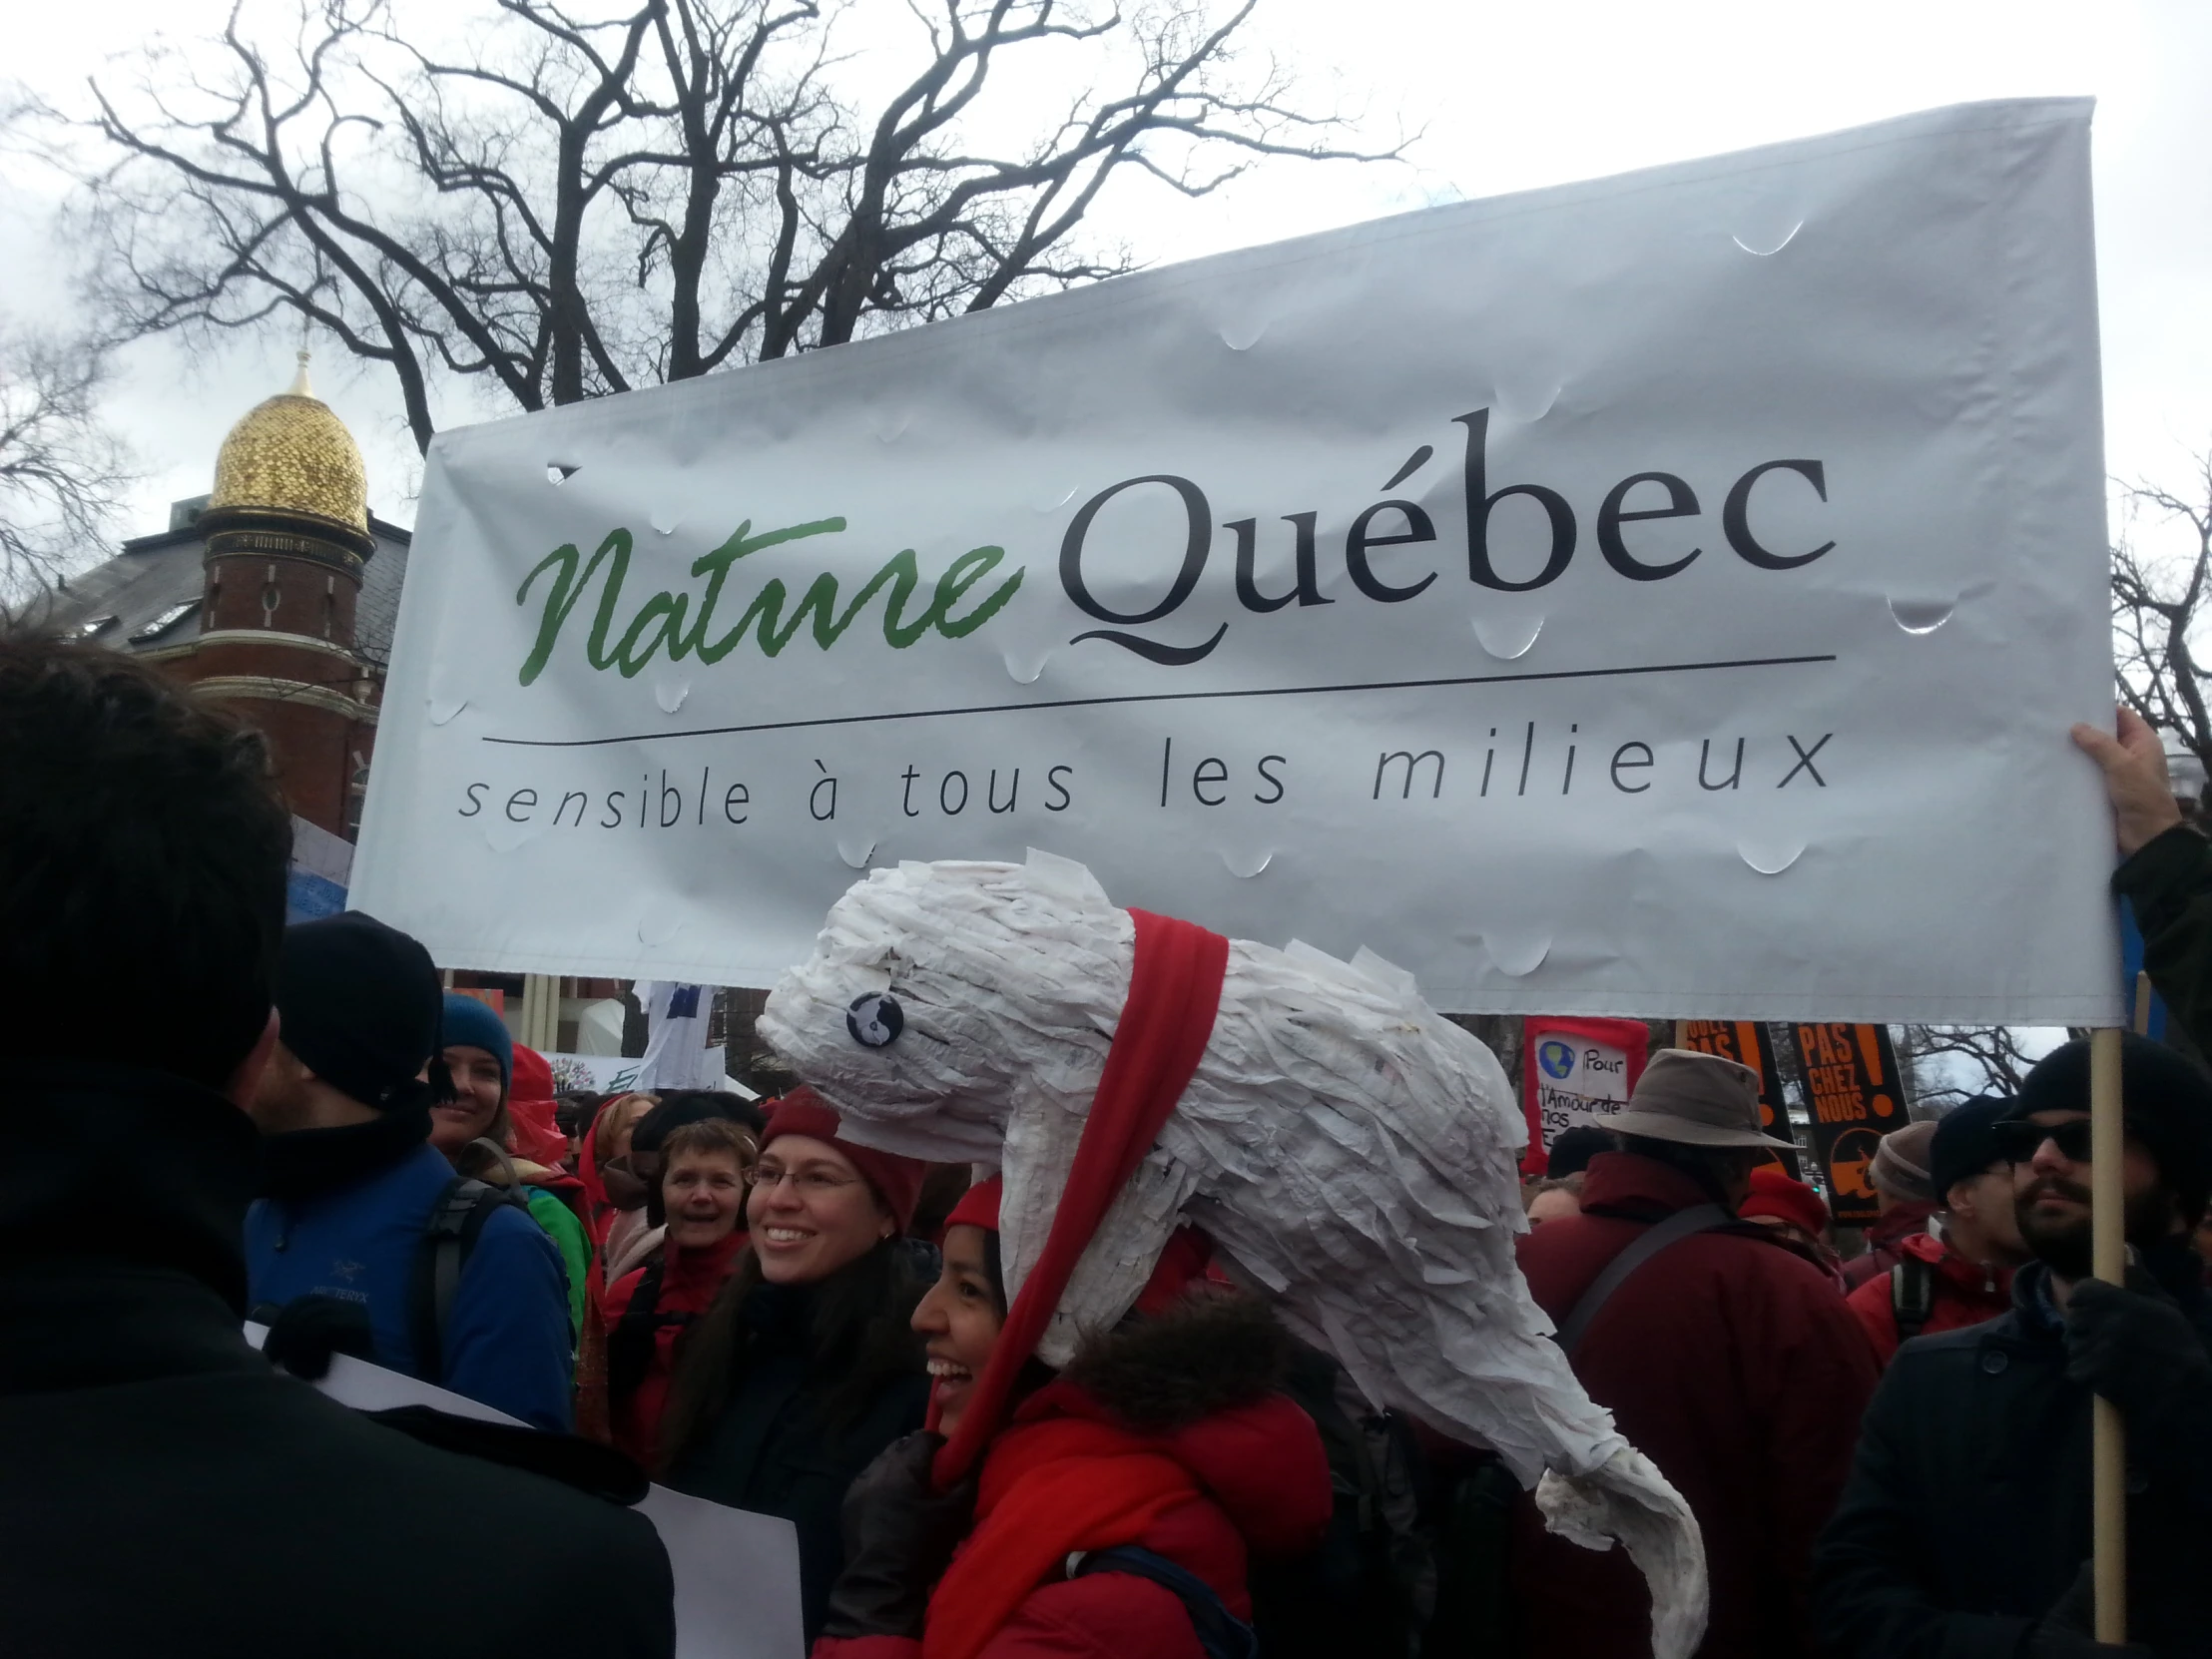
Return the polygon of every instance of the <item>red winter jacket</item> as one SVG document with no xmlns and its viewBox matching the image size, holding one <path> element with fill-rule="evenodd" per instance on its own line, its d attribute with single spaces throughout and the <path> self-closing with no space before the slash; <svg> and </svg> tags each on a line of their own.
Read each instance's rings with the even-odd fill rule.
<svg viewBox="0 0 2212 1659">
<path fill-rule="evenodd" d="M 1150 1435 L 1123 1430 L 1109 1407 L 1065 1379 L 1031 1395 L 986 1454 L 975 1528 L 961 1554 L 978 1547 L 997 1504 L 1018 1501 L 1019 1485 L 992 1472 L 1023 1464 L 1024 1443 L 1102 1425 L 1129 1455 L 1164 1454 L 1187 1471 L 1199 1490 L 1166 1508 L 1121 1543 L 1133 1544 L 1172 1560 L 1205 1580 L 1238 1618 L 1251 1618 L 1246 1566 L 1251 1555 L 1294 1557 L 1317 1547 L 1332 1514 L 1333 1496 L 1326 1454 L 1314 1422 L 1281 1394 L 1209 1414 L 1187 1426 Z M 1204 1659 L 1187 1610 L 1175 1593 L 1148 1579 L 1103 1571 L 1070 1579 L 1051 1571 L 1038 1579 L 981 1649 L 977 1659 Z M 897 1637 L 819 1638 L 812 1659 L 920 1659 L 926 1643 Z M 959 1557 L 929 1609 L 933 1641 L 944 1589 L 959 1570 Z"/>
<path fill-rule="evenodd" d="M 1936 1237 L 1923 1232 L 1900 1241 L 1899 1251 L 1933 1269 L 1929 1318 L 1918 1334 L 1931 1335 L 1983 1323 L 2010 1311 L 2012 1269 L 1973 1263 Z M 1887 1368 L 1900 1346 L 1891 1275 L 1885 1274 L 1855 1289 L 1847 1301 L 1871 1339 L 1881 1364 Z"/>
<path fill-rule="evenodd" d="M 1860 1418 L 1878 1379 L 1878 1366 L 1857 1321 L 1819 1270 L 1751 1228 L 1699 1234 L 1675 1243 L 1625 1281 L 1587 1330 L 1572 1365 L 1593 1399 L 1613 1411 L 1620 1431 L 1684 1494 L 1703 1531 L 1711 1588 L 1711 1616 L 1700 1659 L 1785 1659 L 1814 1653 L 1806 1606 L 1810 1551 L 1850 1471 Z M 1544 1532 L 1531 1500 L 1523 1497 L 1516 1520 L 1513 1580 L 1532 1650 L 1582 1659 L 1646 1659 L 1649 1651 L 1649 1593 L 1624 1551 L 1593 1552 Z M 1622 1152 L 1594 1158 L 1586 1173 L 1582 1214 L 1553 1221 L 1519 1240 L 1518 1259 L 1536 1302 L 1560 1322 L 1609 1262 L 1651 1222 L 1710 1200 L 1690 1179 L 1666 1165 Z"/>
<path fill-rule="evenodd" d="M 641 1382 L 626 1397 L 609 1399 L 609 1416 L 614 1444 L 643 1466 L 653 1468 L 659 1430 L 673 1373 L 675 1346 L 688 1320 L 666 1319 L 655 1328 L 653 1356 Z M 735 1270 L 749 1236 L 741 1229 L 710 1249 L 699 1251 L 672 1247 L 666 1252 L 655 1312 L 661 1316 L 703 1316 Z M 622 1323 L 650 1267 L 628 1273 L 605 1291 L 598 1308 L 610 1344 L 615 1342 Z"/>
</svg>

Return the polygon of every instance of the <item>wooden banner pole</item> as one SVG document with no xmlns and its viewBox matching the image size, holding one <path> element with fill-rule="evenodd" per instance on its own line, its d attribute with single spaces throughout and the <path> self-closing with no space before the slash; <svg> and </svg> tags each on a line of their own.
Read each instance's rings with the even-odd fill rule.
<svg viewBox="0 0 2212 1659">
<path fill-rule="evenodd" d="M 1674 1021 L 1673 1046 L 1679 1049 L 1685 1049 L 1689 1047 L 1688 1036 L 1690 1022 L 1683 1020 Z"/>
<path fill-rule="evenodd" d="M 2124 1147 L 2121 1088 L 2122 1032 L 2108 1027 L 2091 1034 L 2090 1099 L 2091 1125 L 2092 1273 L 2097 1279 L 2124 1284 L 2125 1260 L 2123 1163 Z M 2121 1413 L 2113 1403 L 2099 1395 L 2093 1399 L 2093 1571 L 2097 1641 L 2117 1644 L 2126 1642 L 2125 1439 Z M 2138 986 L 2138 1019 L 2148 999 Z"/>
</svg>

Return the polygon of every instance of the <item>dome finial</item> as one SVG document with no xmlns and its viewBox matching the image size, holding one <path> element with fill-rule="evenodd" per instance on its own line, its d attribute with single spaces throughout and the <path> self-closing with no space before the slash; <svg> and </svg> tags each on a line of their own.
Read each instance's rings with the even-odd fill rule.
<svg viewBox="0 0 2212 1659">
<path fill-rule="evenodd" d="M 305 347 L 296 351 L 297 368 L 293 381 L 287 389 L 287 395 L 312 397 L 313 393 L 309 381 L 308 366 L 311 353 Z"/>
<path fill-rule="evenodd" d="M 217 459 L 215 485 L 207 513 L 215 515 L 232 510 L 262 517 L 302 514 L 366 535 L 365 475 L 358 447 L 333 410 L 312 394 L 307 377 L 307 351 L 300 349 L 298 373 L 289 391 L 271 396 L 246 414 L 226 436 Z"/>
</svg>

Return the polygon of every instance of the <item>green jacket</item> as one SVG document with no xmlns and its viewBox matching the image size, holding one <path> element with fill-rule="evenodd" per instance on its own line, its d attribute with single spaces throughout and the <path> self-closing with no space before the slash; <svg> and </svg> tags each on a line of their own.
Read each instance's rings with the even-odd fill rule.
<svg viewBox="0 0 2212 1659">
<path fill-rule="evenodd" d="M 2212 1054 L 2212 842 L 2191 827 L 2181 826 L 2163 832 L 2122 862 L 2112 878 L 2113 891 L 2130 901 L 2145 942 L 2145 968 L 2173 1019 L 2200 1050 Z"/>
<path fill-rule="evenodd" d="M 524 1191 L 529 1212 L 558 1249 L 566 1272 L 572 1349 L 582 1330 L 587 1278 L 591 1254 L 581 1221 L 558 1195 L 541 1187 L 525 1186 Z"/>
</svg>

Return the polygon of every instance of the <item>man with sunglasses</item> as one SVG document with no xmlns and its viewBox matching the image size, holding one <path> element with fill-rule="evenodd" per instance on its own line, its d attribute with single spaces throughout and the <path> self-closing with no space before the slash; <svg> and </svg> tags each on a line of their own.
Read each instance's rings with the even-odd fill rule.
<svg viewBox="0 0 2212 1659">
<path fill-rule="evenodd" d="M 2188 1241 L 2212 1192 L 2212 1079 L 2176 1052 L 2131 1035 L 2123 1046 L 2125 1224 L 2131 1262 L 2126 1289 L 2090 1280 L 2089 1044 L 2071 1041 L 2034 1067 L 1996 1138 L 2011 1165 L 2018 1232 L 2034 1258 L 2014 1276 L 2012 1311 L 1987 1324 L 1907 1343 L 1870 1405 L 1850 1483 L 1815 1553 L 1816 1616 L 1837 1659 L 1905 1659 L 1918 1655 L 2058 1659 L 2097 1654 L 2212 1655 L 2212 1310 Z M 2116 1401 L 2128 1427 L 2129 1648 L 2096 1644 L 2089 1632 L 2091 1393 Z"/>
</svg>

